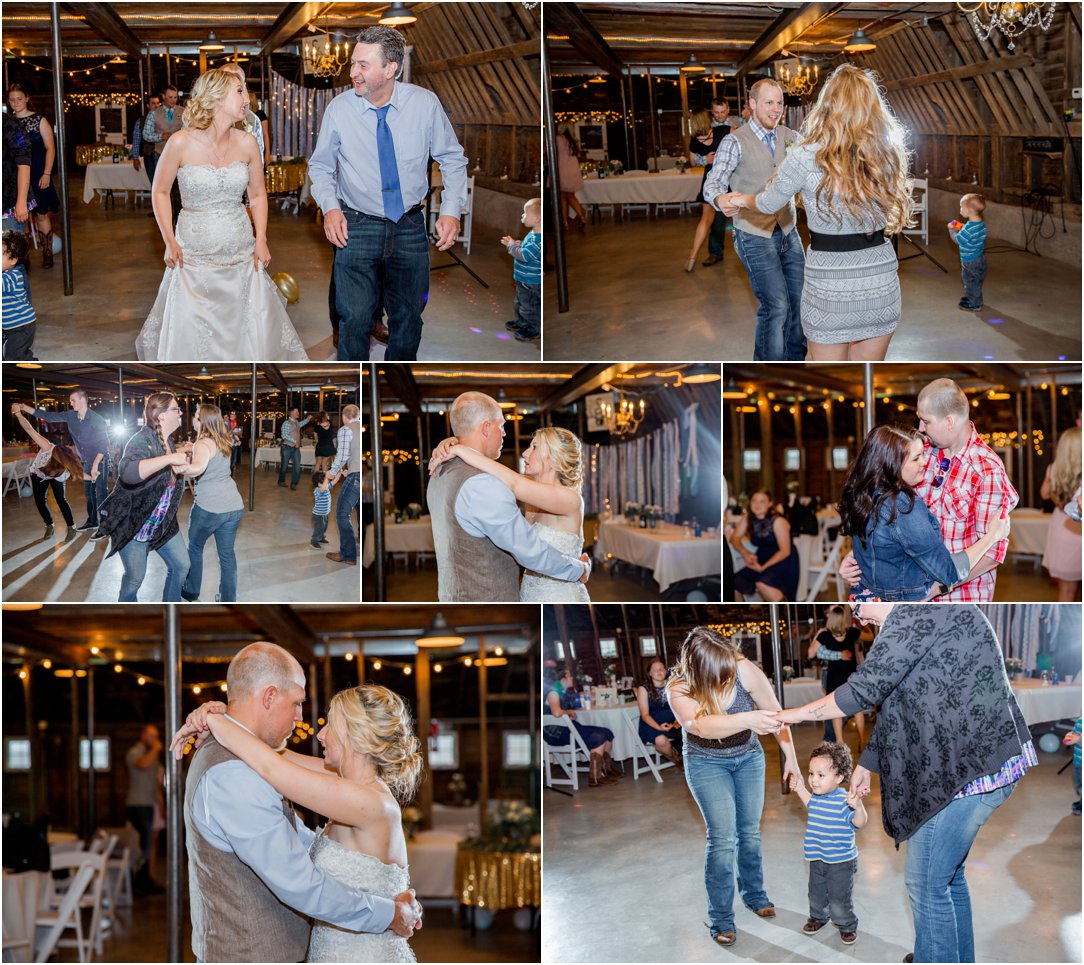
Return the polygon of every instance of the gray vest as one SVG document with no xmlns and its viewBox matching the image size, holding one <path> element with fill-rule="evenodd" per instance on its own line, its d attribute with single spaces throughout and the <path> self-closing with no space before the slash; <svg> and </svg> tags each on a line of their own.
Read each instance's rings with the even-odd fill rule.
<svg viewBox="0 0 1084 965">
<path fill-rule="evenodd" d="M 183 109 L 179 104 L 173 108 L 173 122 L 168 122 L 166 113 L 167 108 L 163 106 L 155 109 L 154 114 L 154 125 L 156 130 L 160 135 L 166 133 L 173 134 L 183 129 L 182 117 Z M 167 142 L 164 140 L 160 140 L 154 144 L 156 152 L 160 154 L 164 149 Z"/>
<path fill-rule="evenodd" d="M 775 152 L 774 157 L 748 123 L 733 131 L 732 136 L 738 138 L 741 148 L 741 160 L 730 177 L 729 190 L 747 194 L 756 194 L 762 191 L 786 156 L 785 142 L 789 139 L 794 142 L 798 135 L 780 124 L 775 129 Z M 739 209 L 733 219 L 735 229 L 766 238 L 771 237 L 777 224 L 787 234 L 796 224 L 795 202 L 792 198 L 785 207 L 774 213 L 764 214 L 754 209 Z"/>
<path fill-rule="evenodd" d="M 488 602 L 517 601 L 519 597 L 519 567 L 513 557 L 493 544 L 488 538 L 472 536 L 462 529 L 455 516 L 455 505 L 461 486 L 480 471 L 455 458 L 443 464 L 427 486 L 427 501 L 432 521 L 433 538 L 438 566 L 438 599 L 442 602 Z"/>
<path fill-rule="evenodd" d="M 350 452 L 348 458 L 347 473 L 360 473 L 361 469 L 362 445 L 361 430 L 360 419 L 347 424 L 351 433 Z"/>
<path fill-rule="evenodd" d="M 198 959 L 208 962 L 301 962 L 306 960 L 311 923 L 305 916 L 280 901 L 250 868 L 234 854 L 220 851 L 200 835 L 191 817 L 192 798 L 200 780 L 209 769 L 237 757 L 209 737 L 194 757 L 186 780 L 184 808 L 189 869 L 189 885 L 193 952 Z M 283 818 L 295 826 L 296 816 L 283 798 Z"/>
</svg>

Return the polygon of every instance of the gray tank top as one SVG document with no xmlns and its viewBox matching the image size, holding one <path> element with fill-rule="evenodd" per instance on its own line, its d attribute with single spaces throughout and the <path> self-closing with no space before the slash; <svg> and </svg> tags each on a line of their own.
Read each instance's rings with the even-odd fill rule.
<svg viewBox="0 0 1084 965">
<path fill-rule="evenodd" d="M 744 730 L 725 738 L 715 739 L 702 738 L 686 732 L 684 736 L 686 741 L 686 754 L 701 755 L 716 758 L 730 758 L 740 756 L 748 752 L 759 743 L 756 733 L 751 730 Z M 736 675 L 734 685 L 735 693 L 732 703 L 726 711 L 727 715 L 747 712 L 757 709 L 752 697 L 742 685 L 740 679 Z"/>
<path fill-rule="evenodd" d="M 223 513 L 244 509 L 244 502 L 230 474 L 230 458 L 222 456 L 217 447 L 208 463 L 205 472 L 197 479 L 195 499 L 196 505 L 206 512 Z"/>
</svg>

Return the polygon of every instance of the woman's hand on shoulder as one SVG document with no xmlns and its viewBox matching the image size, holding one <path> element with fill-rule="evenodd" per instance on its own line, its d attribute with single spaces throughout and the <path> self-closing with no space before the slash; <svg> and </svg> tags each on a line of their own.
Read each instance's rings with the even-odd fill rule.
<svg viewBox="0 0 1084 965">
<path fill-rule="evenodd" d="M 452 458 L 455 454 L 453 451 L 459 443 L 457 438 L 453 436 L 441 441 L 434 449 L 429 461 L 429 469 L 430 475 L 434 474 L 437 467 Z"/>
</svg>

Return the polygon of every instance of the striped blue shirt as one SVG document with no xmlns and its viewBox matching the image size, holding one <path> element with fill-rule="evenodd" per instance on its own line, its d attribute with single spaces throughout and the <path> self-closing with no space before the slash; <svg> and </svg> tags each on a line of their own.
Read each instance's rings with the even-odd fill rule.
<svg viewBox="0 0 1084 965">
<path fill-rule="evenodd" d="M 330 488 L 326 489 L 322 489 L 318 487 L 314 487 L 313 493 L 314 497 L 314 503 L 313 514 L 319 516 L 327 516 L 330 514 L 331 502 Z"/>
<path fill-rule="evenodd" d="M 952 239 L 958 244 L 961 262 L 965 263 L 976 260 L 984 254 L 984 246 L 987 234 L 987 228 L 983 221 L 973 222 L 969 221 L 964 223 L 962 228 L 952 233 Z"/>
<path fill-rule="evenodd" d="M 508 246 L 508 251 L 514 260 L 514 280 L 523 284 L 537 286 L 541 284 L 542 265 L 540 237 L 532 228 L 521 241 L 513 241 Z"/>
<path fill-rule="evenodd" d="M 807 808 L 807 826 L 804 844 L 804 856 L 807 861 L 818 860 L 828 863 L 839 863 L 855 859 L 857 855 L 853 822 L 854 811 L 846 803 L 846 792 L 841 786 L 824 795 L 811 795 Z"/>
<path fill-rule="evenodd" d="M 36 319 L 36 314 L 29 300 L 25 268 L 20 264 L 3 272 L 2 315 L 2 327 L 5 332 L 34 323 Z"/>
</svg>

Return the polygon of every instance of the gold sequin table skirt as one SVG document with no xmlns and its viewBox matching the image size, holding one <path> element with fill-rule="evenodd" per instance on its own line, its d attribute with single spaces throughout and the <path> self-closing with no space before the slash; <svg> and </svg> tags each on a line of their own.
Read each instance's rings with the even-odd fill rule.
<svg viewBox="0 0 1084 965">
<path fill-rule="evenodd" d="M 281 194 L 298 191 L 302 188 L 305 182 L 307 171 L 307 162 L 302 161 L 291 163 L 273 162 L 264 168 L 266 192 L 270 195 Z"/>
<path fill-rule="evenodd" d="M 488 909 L 495 911 L 508 908 L 541 907 L 541 852 L 486 852 L 461 849 L 457 852 L 455 878 L 457 898 L 462 905 Z"/>
</svg>

